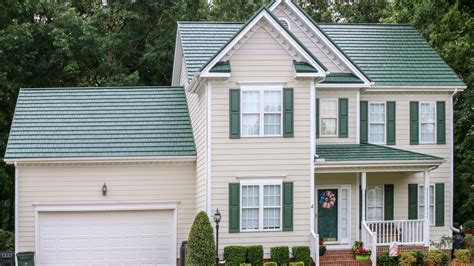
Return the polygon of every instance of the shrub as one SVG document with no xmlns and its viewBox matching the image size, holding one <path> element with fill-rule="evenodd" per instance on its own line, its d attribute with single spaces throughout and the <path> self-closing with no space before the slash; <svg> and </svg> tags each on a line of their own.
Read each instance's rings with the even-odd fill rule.
<svg viewBox="0 0 474 266">
<path fill-rule="evenodd" d="M 466 264 L 460 260 L 458 259 L 453 259 L 450 264 L 452 266 L 465 266 Z"/>
<path fill-rule="evenodd" d="M 377 264 L 384 266 L 393 266 L 398 265 L 399 256 L 394 257 L 390 257 L 389 254 L 389 252 L 385 252 L 378 256 L 377 259 Z"/>
<path fill-rule="evenodd" d="M 246 262 L 247 252 L 247 248 L 243 246 L 228 246 L 224 248 L 224 259 L 226 263 L 226 265 L 233 266 L 239 265 Z"/>
<path fill-rule="evenodd" d="M 465 222 L 463 226 L 463 229 L 466 230 L 474 230 L 474 220 L 469 220 Z"/>
<path fill-rule="evenodd" d="M 427 253 L 426 258 L 426 262 L 433 265 L 445 265 L 448 263 L 449 259 L 449 255 L 445 252 L 441 250 L 431 250 Z"/>
<path fill-rule="evenodd" d="M 415 265 L 417 261 L 415 256 L 414 256 L 412 252 L 402 252 L 400 255 L 399 261 L 399 265 L 404 266 L 410 266 Z"/>
<path fill-rule="evenodd" d="M 305 263 L 301 261 L 297 262 L 290 262 L 289 266 L 305 266 Z"/>
<path fill-rule="evenodd" d="M 311 254 L 310 247 L 308 246 L 296 246 L 292 248 L 292 254 L 295 261 L 296 262 L 302 262 L 305 264 L 302 266 L 310 266 L 311 264 Z"/>
<path fill-rule="evenodd" d="M 284 265 L 288 264 L 289 258 L 289 248 L 286 246 L 278 246 L 276 247 L 272 247 L 270 250 L 271 256 L 271 260 L 277 262 L 279 266 L 280 265 Z"/>
<path fill-rule="evenodd" d="M 265 266 L 278 266 L 277 262 L 266 262 L 262 265 Z"/>
<path fill-rule="evenodd" d="M 263 256 L 264 252 L 263 247 L 262 245 L 257 245 L 255 246 L 248 246 L 247 249 L 247 261 L 253 266 L 261 266 L 263 262 Z"/>
<path fill-rule="evenodd" d="M 424 256 L 426 256 L 422 253 L 424 252 L 418 251 L 416 251 L 412 252 L 413 255 L 416 259 L 416 264 L 419 265 L 423 265 Z"/>
<path fill-rule="evenodd" d="M 13 251 L 14 249 L 14 235 L 12 232 L 1 229 L 0 230 L 0 251 Z"/>
<path fill-rule="evenodd" d="M 211 225 L 208 217 L 205 212 L 201 211 L 196 216 L 192 226 L 190 232 L 188 240 L 188 246 L 187 261 L 189 265 L 211 265 L 215 264 L 215 244 L 214 240 L 213 229 Z"/>
<path fill-rule="evenodd" d="M 461 261 L 466 264 L 470 263 L 471 254 L 470 250 L 466 249 L 458 249 L 454 251 L 454 254 L 455 258 Z"/>
<path fill-rule="evenodd" d="M 251 264 L 249 263 L 242 263 L 238 266 L 251 266 Z"/>
</svg>

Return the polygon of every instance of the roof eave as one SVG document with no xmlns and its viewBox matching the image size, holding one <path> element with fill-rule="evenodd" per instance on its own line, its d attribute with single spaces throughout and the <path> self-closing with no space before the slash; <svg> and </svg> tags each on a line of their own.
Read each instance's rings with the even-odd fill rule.
<svg viewBox="0 0 474 266">
<path fill-rule="evenodd" d="M 383 160 L 371 161 L 367 160 L 347 161 L 325 161 L 317 158 L 315 165 L 318 166 L 346 166 L 350 167 L 357 166 L 380 166 L 384 165 L 397 166 L 426 166 L 430 167 L 434 166 L 438 166 L 442 164 L 447 161 L 444 159 L 422 160 Z"/>
<path fill-rule="evenodd" d="M 405 91 L 422 90 L 426 90 L 431 91 L 435 90 L 440 91 L 450 91 L 455 90 L 462 91 L 466 89 L 468 87 L 465 85 L 457 85 L 435 86 L 425 85 L 413 86 L 409 85 L 405 86 L 404 85 L 400 86 L 392 85 L 375 85 L 370 87 L 369 91 L 385 91 L 389 90 L 394 91 Z"/>
<path fill-rule="evenodd" d="M 115 162 L 192 162 L 196 161 L 196 156 L 141 156 L 132 157 L 74 157 L 68 158 L 64 157 L 48 158 L 5 158 L 4 160 L 6 164 L 23 163 L 92 163 Z"/>
</svg>

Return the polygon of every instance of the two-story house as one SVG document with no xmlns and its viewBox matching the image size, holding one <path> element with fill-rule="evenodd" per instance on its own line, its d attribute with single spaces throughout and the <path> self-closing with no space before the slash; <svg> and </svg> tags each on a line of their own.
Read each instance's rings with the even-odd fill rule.
<svg viewBox="0 0 474 266">
<path fill-rule="evenodd" d="M 218 207 L 222 217 L 219 246 L 263 244 L 266 256 L 271 246 L 311 245 L 314 260 L 318 262 L 318 238 L 323 237 L 329 249 L 348 248 L 355 240 L 363 240 L 372 253 L 375 264 L 376 247 L 392 244 L 425 246 L 449 233 L 452 222 L 453 167 L 453 95 L 467 87 L 410 25 L 356 24 L 320 24 L 315 22 L 293 1 L 277 0 L 261 9 L 245 23 L 197 22 L 179 22 L 177 32 L 172 87 L 80 88 L 21 89 L 19 96 L 5 158 L 16 167 L 16 251 L 35 251 L 38 265 L 105 264 L 110 263 L 160 265 L 175 264 L 181 242 L 186 240 L 195 214 L 202 209 L 211 216 Z"/>
</svg>

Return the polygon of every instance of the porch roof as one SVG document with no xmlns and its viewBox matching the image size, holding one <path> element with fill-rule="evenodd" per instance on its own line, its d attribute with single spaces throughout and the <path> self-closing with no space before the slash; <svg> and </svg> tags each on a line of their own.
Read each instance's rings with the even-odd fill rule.
<svg viewBox="0 0 474 266">
<path fill-rule="evenodd" d="M 360 144 L 345 144 L 317 145 L 316 150 L 316 163 L 321 162 L 351 162 L 355 161 L 362 162 L 384 162 L 382 161 L 395 162 L 406 161 L 410 162 L 415 161 L 438 162 L 434 164 L 440 164 L 445 160 L 442 158 L 406 150 L 371 144 L 364 143 Z"/>
</svg>

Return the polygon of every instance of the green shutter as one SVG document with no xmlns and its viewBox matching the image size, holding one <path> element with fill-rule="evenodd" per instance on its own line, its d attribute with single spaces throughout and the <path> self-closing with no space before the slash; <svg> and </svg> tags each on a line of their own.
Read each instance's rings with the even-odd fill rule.
<svg viewBox="0 0 474 266">
<path fill-rule="evenodd" d="M 410 102 L 410 145 L 415 145 L 419 144 L 419 103 L 417 102 Z"/>
<path fill-rule="evenodd" d="M 348 99 L 346 98 L 339 98 L 339 111 L 339 138 L 348 138 Z"/>
<path fill-rule="evenodd" d="M 387 145 L 395 145 L 396 143 L 396 102 L 392 101 L 388 101 L 390 102 L 387 102 L 387 129 Z"/>
<path fill-rule="evenodd" d="M 283 182 L 283 231 L 293 231 L 293 182 Z"/>
<path fill-rule="evenodd" d="M 320 120 L 320 100 L 318 99 L 316 99 L 316 136 L 318 139 L 320 132 L 319 124 Z"/>
<path fill-rule="evenodd" d="M 384 187 L 384 219 L 387 220 L 393 220 L 394 214 L 394 185 L 392 184 L 386 184 Z"/>
<path fill-rule="evenodd" d="M 361 101 L 360 104 L 360 142 L 363 143 L 368 143 L 368 102 L 366 101 Z"/>
<path fill-rule="evenodd" d="M 444 187 L 444 183 L 436 183 L 435 186 L 435 225 L 438 226 L 444 226 L 445 213 L 444 209 L 445 209 L 444 203 L 445 191 Z"/>
<path fill-rule="evenodd" d="M 293 137 L 294 135 L 294 105 L 293 88 L 284 88 L 283 91 L 283 137 Z"/>
<path fill-rule="evenodd" d="M 446 144 L 446 121 L 445 116 L 446 118 L 445 109 L 445 102 L 443 101 L 438 101 L 437 104 L 437 144 Z"/>
<path fill-rule="evenodd" d="M 232 139 L 236 139 L 240 138 L 240 90 L 238 89 L 230 89 L 229 94 L 229 132 L 230 136 L 228 136 Z"/>
<path fill-rule="evenodd" d="M 240 184 L 238 183 L 229 183 L 229 233 L 235 233 L 239 232 L 240 228 Z"/>
<path fill-rule="evenodd" d="M 416 184 L 408 184 L 408 218 L 411 219 L 418 219 L 418 185 Z"/>
</svg>

